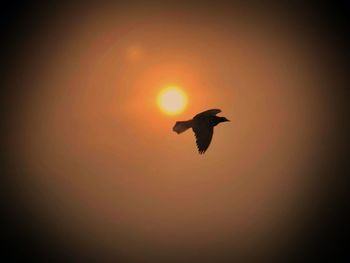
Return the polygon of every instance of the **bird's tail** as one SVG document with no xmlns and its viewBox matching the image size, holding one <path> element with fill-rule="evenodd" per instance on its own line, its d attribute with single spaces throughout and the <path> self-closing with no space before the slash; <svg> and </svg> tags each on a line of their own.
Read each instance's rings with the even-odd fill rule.
<svg viewBox="0 0 350 263">
<path fill-rule="evenodd" d="M 173 131 L 174 131 L 179 134 L 183 132 L 192 127 L 192 120 L 188 120 L 190 121 L 177 121 L 174 127 L 173 126 Z"/>
</svg>

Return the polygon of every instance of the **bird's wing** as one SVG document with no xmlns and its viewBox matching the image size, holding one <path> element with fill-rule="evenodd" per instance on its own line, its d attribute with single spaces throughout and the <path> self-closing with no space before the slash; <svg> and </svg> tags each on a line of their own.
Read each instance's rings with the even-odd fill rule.
<svg viewBox="0 0 350 263">
<path fill-rule="evenodd" d="M 195 134 L 197 147 L 200 154 L 203 154 L 208 148 L 211 142 L 213 134 L 213 127 L 211 126 L 204 125 L 200 127 L 193 128 Z"/>
<path fill-rule="evenodd" d="M 214 116 L 221 112 L 221 110 L 219 109 L 211 109 L 200 113 L 195 116 L 195 117 L 200 116 Z"/>
</svg>

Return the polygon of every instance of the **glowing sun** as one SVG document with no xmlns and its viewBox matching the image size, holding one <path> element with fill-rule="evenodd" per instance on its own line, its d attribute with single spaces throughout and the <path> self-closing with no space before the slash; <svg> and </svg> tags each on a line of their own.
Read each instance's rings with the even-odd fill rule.
<svg viewBox="0 0 350 263">
<path fill-rule="evenodd" d="M 187 97 L 185 93 L 180 89 L 177 87 L 172 86 L 165 89 L 161 91 L 158 95 L 157 99 L 157 103 L 160 109 L 165 113 L 171 115 L 175 115 L 180 113 L 186 108 L 187 104 Z"/>
</svg>

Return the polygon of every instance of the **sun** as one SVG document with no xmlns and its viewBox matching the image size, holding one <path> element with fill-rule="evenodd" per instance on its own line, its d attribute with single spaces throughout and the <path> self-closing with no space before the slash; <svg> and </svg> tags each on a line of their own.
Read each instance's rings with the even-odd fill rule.
<svg viewBox="0 0 350 263">
<path fill-rule="evenodd" d="M 187 97 L 185 93 L 179 88 L 175 86 L 172 86 L 162 90 L 158 95 L 157 99 L 157 103 L 160 109 L 165 113 L 169 115 L 175 115 L 179 114 L 184 111 L 187 105 Z"/>
</svg>

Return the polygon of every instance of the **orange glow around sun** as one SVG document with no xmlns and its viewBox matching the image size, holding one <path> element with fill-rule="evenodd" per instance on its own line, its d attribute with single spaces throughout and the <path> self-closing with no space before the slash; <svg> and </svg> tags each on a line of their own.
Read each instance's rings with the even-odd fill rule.
<svg viewBox="0 0 350 263">
<path fill-rule="evenodd" d="M 179 114 L 184 111 L 187 105 L 187 96 L 182 90 L 175 86 L 171 86 L 162 90 L 158 95 L 157 99 L 157 103 L 160 109 L 165 113 L 169 115 L 175 115 Z"/>
</svg>

